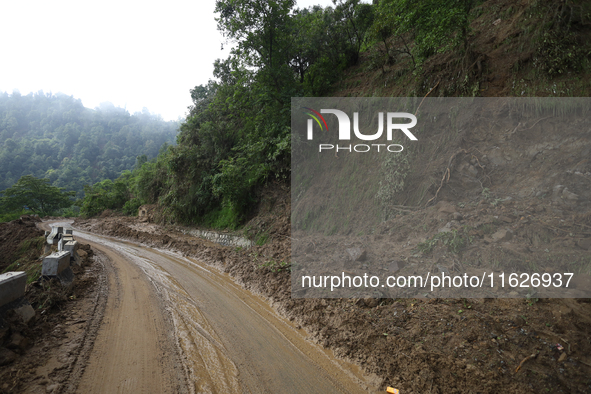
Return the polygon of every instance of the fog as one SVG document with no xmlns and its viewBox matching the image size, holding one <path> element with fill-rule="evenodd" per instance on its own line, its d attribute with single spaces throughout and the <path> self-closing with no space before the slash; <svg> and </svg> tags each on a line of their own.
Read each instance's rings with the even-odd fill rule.
<svg viewBox="0 0 591 394">
<path fill-rule="evenodd" d="M 204 84 L 212 77 L 214 59 L 227 57 L 230 49 L 217 29 L 213 11 L 215 6 L 215 0 L 199 1 L 172 0 L 165 2 L 129 0 L 105 0 L 100 2 L 65 0 L 45 1 L 34 0 L 30 1 L 4 1 L 0 3 L 2 48 L 3 60 L 0 64 L 0 90 L 10 93 L 17 88 L 23 96 L 40 90 L 56 93 L 60 92 L 81 100 L 84 106 L 94 108 L 107 101 L 132 113 L 141 112 L 145 107 L 152 113 L 160 114 L 166 120 L 176 120 L 184 115 L 191 102 L 189 90 L 197 85 Z M 331 0 L 303 0 L 296 3 L 301 8 L 317 4 L 325 6 L 332 5 Z"/>
</svg>

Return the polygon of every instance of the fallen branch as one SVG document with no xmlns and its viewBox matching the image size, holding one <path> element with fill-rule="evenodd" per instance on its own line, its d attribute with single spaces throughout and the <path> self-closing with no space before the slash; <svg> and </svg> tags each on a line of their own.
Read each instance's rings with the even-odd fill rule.
<svg viewBox="0 0 591 394">
<path fill-rule="evenodd" d="M 473 157 L 476 161 L 478 165 L 483 171 L 484 175 L 487 177 L 491 185 L 492 183 L 492 181 L 486 172 L 485 168 L 482 166 L 477 156 L 473 154 L 472 155 L 472 159 Z"/>
<path fill-rule="evenodd" d="M 565 233 L 581 235 L 591 235 L 591 233 L 581 232 L 577 231 L 567 230 L 552 226 L 546 223 L 539 219 L 538 218 L 538 223 L 542 225 L 542 226 L 555 231 L 561 231 Z"/>
<path fill-rule="evenodd" d="M 438 194 L 442 187 L 445 180 L 447 174 L 447 179 L 449 182 L 450 172 L 449 166 L 444 173 L 444 174 L 439 187 L 436 192 L 435 196 L 428 200 L 424 207 L 426 207 L 430 202 L 438 197 Z"/>
<path fill-rule="evenodd" d="M 450 168 L 453 161 L 458 154 L 463 152 L 464 153 L 468 154 L 470 152 L 468 152 L 464 149 L 460 149 L 460 150 L 453 154 L 450 158 L 448 162 L 448 165 L 445 172 L 444 173 L 439 187 L 436 192 L 435 196 L 428 200 L 424 207 L 428 206 L 430 202 L 437 198 L 439 192 L 443 186 L 444 182 L 449 182 L 450 177 L 451 173 Z M 446 179 L 447 176 L 447 181 Z"/>
<path fill-rule="evenodd" d="M 549 117 L 542 118 L 535 122 L 533 125 L 523 131 L 526 131 L 531 129 L 540 122 L 540 121 L 545 120 L 552 117 L 553 116 L 547 116 Z"/>
<path fill-rule="evenodd" d="M 524 358 L 516 369 L 515 372 L 516 374 L 519 371 L 525 362 L 536 357 L 537 355 L 535 354 L 533 354 L 529 356 Z"/>
<path fill-rule="evenodd" d="M 414 115 L 416 116 L 425 98 L 439 85 L 440 81 L 440 79 L 436 84 L 423 98 L 421 102 L 417 108 L 417 109 Z"/>
</svg>

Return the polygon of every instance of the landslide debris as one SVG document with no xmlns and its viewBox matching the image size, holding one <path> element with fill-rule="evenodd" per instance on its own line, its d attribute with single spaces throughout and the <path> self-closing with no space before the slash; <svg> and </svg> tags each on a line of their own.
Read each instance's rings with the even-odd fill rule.
<svg viewBox="0 0 591 394">
<path fill-rule="evenodd" d="M 5 393 L 38 392 L 69 392 L 66 388 L 77 364 L 84 356 L 81 351 L 84 344 L 92 340 L 89 330 L 92 322 L 101 313 L 95 313 L 98 297 L 102 290 L 96 284 L 102 274 L 102 267 L 93 260 L 94 253 L 89 245 L 82 244 L 78 250 L 81 260 L 81 266 L 73 265 L 72 269 L 76 277 L 71 286 L 63 287 L 57 279 L 39 280 L 45 244 L 44 232 L 36 228 L 35 224 L 41 221 L 37 218 L 25 216 L 18 220 L 0 224 L 1 233 L 4 240 L 0 245 L 0 255 L 5 258 L 3 271 L 22 270 L 27 272 L 28 280 L 25 296 L 35 311 L 35 316 L 27 323 L 12 309 L 5 314 L 3 325 L 0 329 L 0 392 Z M 12 256 L 18 260 L 13 261 L 5 256 Z"/>
<path fill-rule="evenodd" d="M 23 215 L 19 219 L 4 223 L 0 223 L 0 246 L 1 250 L 0 257 L 0 273 L 5 271 L 8 266 L 18 259 L 19 249 L 22 249 L 22 242 L 28 240 L 38 237 L 43 236 L 44 232 L 36 227 L 37 222 L 38 224 L 42 220 L 35 216 Z"/>
<path fill-rule="evenodd" d="M 588 392 L 591 386 L 591 345 L 587 339 L 591 336 L 591 304 L 588 299 L 401 299 L 379 298 L 357 299 L 291 299 L 290 263 L 291 259 L 289 224 L 285 216 L 262 215 L 250 223 L 260 223 L 268 237 L 266 243 L 246 249 L 222 246 L 185 234 L 180 227 L 162 226 L 128 217 L 113 217 L 77 220 L 75 226 L 90 231 L 122 238 L 161 248 L 169 248 L 200 259 L 229 273 L 246 288 L 267 298 L 278 311 L 308 331 L 311 339 L 360 365 L 369 373 L 374 373 L 381 378 L 383 387 L 392 386 L 409 393 L 438 392 L 464 393 L 533 392 Z M 532 220 L 525 221 L 530 201 L 514 202 L 503 205 L 476 202 L 460 209 L 462 220 L 482 232 L 473 234 L 481 254 L 499 254 L 499 247 L 512 253 L 531 253 L 531 238 L 540 231 L 547 235 L 544 245 L 556 252 L 569 250 L 573 256 L 584 257 L 586 250 L 573 250 L 574 244 L 558 237 Z M 431 225 L 424 227 L 424 223 L 439 222 L 442 215 L 448 221 L 454 214 L 443 212 L 440 205 L 431 209 L 403 215 L 384 225 L 385 229 L 405 230 L 398 242 L 401 247 L 409 239 L 426 239 L 432 234 Z M 504 217 L 514 210 L 524 213 L 513 217 L 514 235 L 507 243 L 486 242 L 493 229 L 482 231 L 482 225 L 497 226 L 495 216 Z M 314 255 L 316 249 L 339 239 L 309 239 L 310 247 L 295 253 L 296 258 Z M 455 256 L 440 245 L 433 250 L 443 264 Z M 409 247 L 399 249 L 398 260 L 413 259 Z M 525 360 L 517 374 L 516 369 L 524 359 L 533 354 L 537 357 Z M 549 209 L 548 217 L 539 216 L 540 220 L 549 220 L 551 214 Z M 567 224 L 561 223 L 559 229 L 568 230 Z M 376 243 L 383 235 L 378 234 L 373 239 Z M 365 249 L 372 255 L 371 245 Z"/>
</svg>

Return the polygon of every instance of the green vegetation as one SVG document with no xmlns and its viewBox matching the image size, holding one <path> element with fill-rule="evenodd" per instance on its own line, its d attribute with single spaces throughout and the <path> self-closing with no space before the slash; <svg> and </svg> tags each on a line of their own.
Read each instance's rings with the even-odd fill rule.
<svg viewBox="0 0 591 394">
<path fill-rule="evenodd" d="M 131 115 L 125 110 L 106 102 L 94 110 L 83 107 L 81 101 L 65 95 L 40 92 L 23 96 L 15 90 L 11 95 L 0 92 L 0 191 L 10 187 L 22 176 L 29 175 L 39 178 L 48 178 L 53 186 L 76 191 L 78 198 L 82 197 L 84 185 L 107 179 L 114 179 L 125 170 L 130 170 L 135 166 L 137 156 L 145 155 L 149 158 L 155 157 L 164 142 L 172 143 L 178 129 L 178 122 L 166 122 L 146 110 Z"/>
<path fill-rule="evenodd" d="M 22 211 L 16 211 L 5 213 L 0 214 L 0 223 L 8 222 L 14 220 L 19 219 L 21 215 L 25 215 L 28 213 L 24 210 L 20 210 Z"/>
<path fill-rule="evenodd" d="M 411 171 L 411 166 L 409 162 L 408 155 L 402 156 L 389 155 L 383 160 L 381 169 L 382 175 L 382 181 L 379 182 L 379 188 L 376 196 L 383 208 L 383 219 L 386 220 L 396 212 L 396 209 L 393 207 L 395 195 L 404 190 L 405 183 L 405 179 Z"/>
<path fill-rule="evenodd" d="M 464 226 L 459 230 L 453 229 L 447 232 L 442 232 L 438 233 L 431 238 L 419 243 L 416 248 L 419 251 L 425 254 L 430 254 L 439 243 L 446 246 L 449 251 L 456 254 L 460 254 L 462 250 L 472 242 L 473 237 L 469 235 L 470 228 Z"/>
<path fill-rule="evenodd" d="M 14 256 L 14 262 L 6 267 L 1 273 L 13 271 L 25 271 L 27 275 L 27 283 L 30 283 L 36 280 L 40 277 L 42 268 L 42 261 L 38 258 L 43 252 L 46 241 L 45 236 L 35 238 L 27 239 L 20 243 L 18 250 Z"/>
<path fill-rule="evenodd" d="M 0 192 L 3 196 L 0 199 L 0 210 L 3 212 L 20 212 L 24 209 L 41 216 L 46 216 L 58 211 L 59 209 L 71 206 L 73 202 L 70 197 L 74 197 L 75 191 L 66 192 L 61 188 L 50 185 L 49 179 L 39 179 L 29 175 L 21 177 L 12 187 Z"/>
<path fill-rule="evenodd" d="M 163 186 L 162 182 L 166 178 L 167 168 L 164 161 L 165 153 L 169 147 L 165 144 L 161 149 L 161 153 L 158 157 L 148 161 L 146 155 L 139 156 L 133 171 L 126 171 L 114 181 L 107 179 L 92 185 L 84 185 L 85 198 L 79 202 L 81 206 L 80 213 L 87 217 L 97 215 L 108 209 L 121 212 L 130 215 L 137 215 L 138 209 L 142 204 L 156 202 L 159 196 L 159 192 Z"/>
<path fill-rule="evenodd" d="M 460 45 L 464 51 L 469 49 L 468 41 L 469 25 L 471 18 L 470 12 L 477 1 L 473 0 L 423 0 L 419 1 L 409 0 L 382 0 L 376 5 L 375 20 L 370 29 L 371 38 L 384 43 L 388 60 L 391 62 L 396 54 L 406 54 L 411 58 L 413 68 L 426 59 L 436 53 L 446 51 Z M 388 41 L 392 37 L 400 41 L 401 47 L 390 47 Z"/>
<path fill-rule="evenodd" d="M 272 272 L 275 273 L 281 272 L 286 270 L 291 272 L 291 264 L 284 261 L 269 260 L 259 265 L 259 268 L 263 269 L 263 268 L 267 269 Z"/>
</svg>

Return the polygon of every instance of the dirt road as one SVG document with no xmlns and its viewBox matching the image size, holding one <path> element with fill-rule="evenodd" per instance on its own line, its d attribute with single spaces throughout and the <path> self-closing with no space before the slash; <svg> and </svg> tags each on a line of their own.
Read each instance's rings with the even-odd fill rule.
<svg viewBox="0 0 591 394">
<path fill-rule="evenodd" d="M 305 333 L 278 316 L 266 302 L 237 285 L 226 275 L 202 263 L 165 250 L 157 250 L 110 238 L 76 231 L 76 237 L 82 239 L 109 259 L 109 295 L 103 321 L 77 390 L 84 393 L 101 392 L 159 392 L 234 393 L 253 392 L 327 393 L 342 392 L 350 393 L 371 391 L 354 365 L 335 359 L 332 355 L 306 340 Z"/>
</svg>

